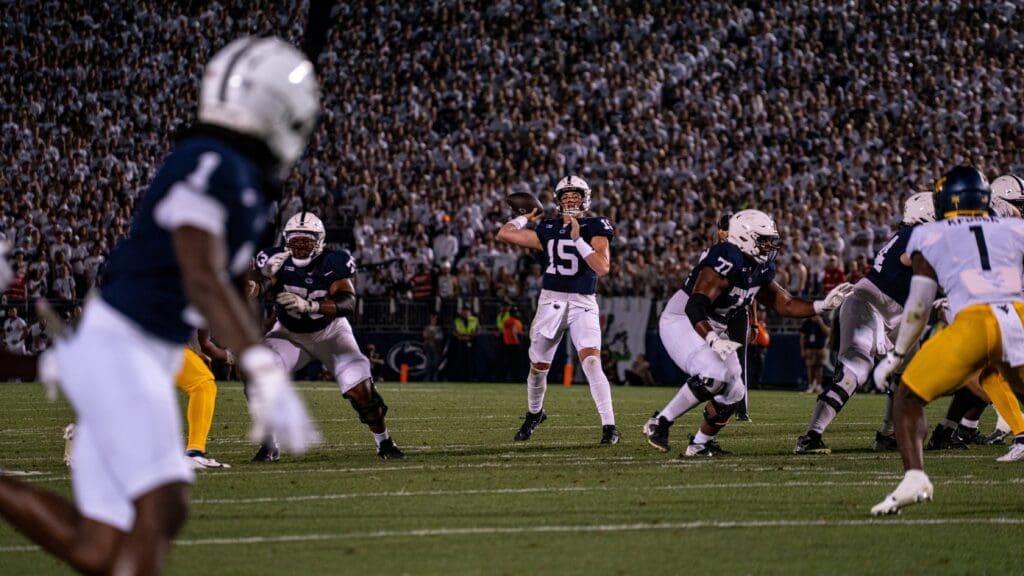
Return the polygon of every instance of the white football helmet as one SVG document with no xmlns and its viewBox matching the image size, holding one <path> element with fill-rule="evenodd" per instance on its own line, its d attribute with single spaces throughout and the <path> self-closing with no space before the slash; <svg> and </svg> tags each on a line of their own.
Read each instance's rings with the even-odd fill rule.
<svg viewBox="0 0 1024 576">
<path fill-rule="evenodd" d="M 1019 209 L 1024 208 L 1024 180 L 1017 176 L 1012 174 L 1005 174 L 995 179 L 991 184 L 991 188 L 993 197 L 1005 200 Z"/>
<path fill-rule="evenodd" d="M 904 212 L 902 222 L 903 225 L 911 226 L 935 221 L 935 213 L 934 194 L 930 192 L 917 192 L 909 197 L 904 204 Z"/>
<path fill-rule="evenodd" d="M 316 123 L 320 109 L 317 81 L 312 63 L 294 46 L 275 38 L 244 37 L 236 40 L 216 53 L 205 69 L 201 84 L 198 117 L 201 122 L 219 126 L 262 140 L 279 160 L 279 176 L 284 177 L 293 164 L 300 158 Z"/>
<path fill-rule="evenodd" d="M 294 215 L 286 222 L 283 232 L 285 244 L 291 254 L 291 260 L 297 267 L 302 268 L 306 266 L 314 259 L 322 253 L 324 246 L 326 234 L 324 226 L 321 220 L 311 213 L 303 211 Z M 304 240 L 312 240 L 312 247 L 308 246 Z"/>
<path fill-rule="evenodd" d="M 591 199 L 591 190 L 587 182 L 579 176 L 566 176 L 557 183 L 555 190 L 555 198 L 559 210 L 562 215 L 575 217 L 580 213 L 585 212 L 590 209 Z M 575 209 L 570 209 L 566 210 L 562 205 L 561 196 L 567 192 L 576 192 L 580 194 L 581 198 L 580 205 Z"/>
<path fill-rule="evenodd" d="M 733 215 L 729 222 L 729 228 L 727 241 L 735 245 L 746 255 L 761 263 L 774 261 L 778 253 L 780 240 L 775 223 L 771 216 L 759 210 L 748 209 L 740 211 Z"/>
<path fill-rule="evenodd" d="M 993 195 L 991 199 L 991 210 L 994 214 L 996 216 L 1008 218 L 1019 218 L 1021 215 L 1020 211 L 1011 203 L 1003 199 Z"/>
</svg>

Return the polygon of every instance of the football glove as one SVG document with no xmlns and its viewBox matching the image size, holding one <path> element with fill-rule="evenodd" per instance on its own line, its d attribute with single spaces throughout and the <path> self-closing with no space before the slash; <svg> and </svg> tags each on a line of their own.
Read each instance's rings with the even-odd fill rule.
<svg viewBox="0 0 1024 576">
<path fill-rule="evenodd" d="M 735 353 L 742 345 L 742 344 L 726 339 L 721 338 L 716 332 L 712 331 L 707 334 L 705 339 L 713 351 L 718 354 L 723 361 L 727 359 L 730 355 Z"/>
<path fill-rule="evenodd" d="M 876 389 L 881 392 L 885 392 L 889 390 L 890 386 L 890 377 L 903 360 L 903 355 L 898 354 L 890 350 L 876 366 L 873 371 L 873 378 Z"/>
<path fill-rule="evenodd" d="M 239 358 L 240 366 L 248 377 L 249 395 L 249 408 L 252 420 L 250 439 L 255 442 L 261 442 L 270 435 L 274 435 L 287 452 L 302 454 L 310 447 L 320 442 L 320 436 L 302 401 L 293 387 L 288 372 L 276 361 L 274 352 L 263 346 L 253 346 L 244 351 Z"/>
<path fill-rule="evenodd" d="M 290 255 L 289 251 L 285 250 L 274 254 L 261 263 L 257 263 L 262 274 L 268 278 L 273 277 Z"/>
<path fill-rule="evenodd" d="M 319 311 L 319 302 L 311 301 L 289 292 L 280 292 L 275 300 L 290 313 L 296 315 L 315 313 Z"/>
<path fill-rule="evenodd" d="M 834 310 L 840 307 L 847 297 L 853 292 L 854 288 L 853 284 L 845 282 L 833 288 L 823 299 L 812 302 L 815 313 L 819 314 Z"/>
</svg>

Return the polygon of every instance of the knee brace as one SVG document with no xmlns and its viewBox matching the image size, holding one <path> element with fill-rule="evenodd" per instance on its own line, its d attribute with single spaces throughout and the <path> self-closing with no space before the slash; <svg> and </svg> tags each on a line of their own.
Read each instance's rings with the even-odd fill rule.
<svg viewBox="0 0 1024 576">
<path fill-rule="evenodd" d="M 358 414 L 360 422 L 365 424 L 372 425 L 382 421 L 386 415 L 389 408 L 377 391 L 371 380 L 368 386 L 370 394 L 370 398 L 368 402 L 362 403 L 353 396 L 347 396 L 353 408 Z"/>
<path fill-rule="evenodd" d="M 698 400 L 703 402 L 711 399 L 723 388 L 723 383 L 712 379 L 698 376 L 691 376 L 686 383 Z"/>
<path fill-rule="evenodd" d="M 715 414 L 710 414 L 706 405 L 703 414 L 705 421 L 714 426 L 724 426 L 728 420 L 735 412 L 737 408 L 737 404 L 722 404 L 712 399 L 709 404 L 715 409 Z"/>
</svg>

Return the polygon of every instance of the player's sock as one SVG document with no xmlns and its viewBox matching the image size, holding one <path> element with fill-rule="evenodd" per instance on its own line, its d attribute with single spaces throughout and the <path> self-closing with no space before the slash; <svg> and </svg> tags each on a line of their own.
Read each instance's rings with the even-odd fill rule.
<svg viewBox="0 0 1024 576">
<path fill-rule="evenodd" d="M 677 393 L 659 413 L 669 421 L 673 421 L 681 415 L 687 412 L 700 403 L 700 402 L 688 385 L 683 385 Z"/>
<path fill-rule="evenodd" d="M 979 426 L 979 420 L 971 420 L 965 417 L 960 420 L 960 426 L 972 429 L 977 430 Z"/>
<path fill-rule="evenodd" d="M 376 444 L 379 447 L 383 441 L 389 439 L 389 432 L 386 428 L 385 431 L 381 433 L 372 433 Z"/>
<path fill-rule="evenodd" d="M 893 394 L 888 394 L 886 401 L 886 406 L 882 424 L 878 432 L 884 436 L 892 436 L 895 431 L 893 417 L 893 407 L 894 403 L 893 396 L 895 392 L 895 387 L 893 387 Z"/>
<path fill-rule="evenodd" d="M 603 425 L 615 425 L 615 419 L 611 395 L 610 383 L 603 371 L 598 356 L 588 356 L 582 362 L 582 368 L 589 384 L 590 391 Z"/>
<path fill-rule="evenodd" d="M 715 439 L 715 436 L 706 434 L 698 428 L 698 432 L 694 435 L 692 443 L 695 444 L 705 444 Z"/>
<path fill-rule="evenodd" d="M 541 370 L 531 367 L 527 380 L 528 404 L 528 409 L 530 413 L 537 414 L 542 410 L 547 384 L 547 380 L 548 370 Z"/>
<path fill-rule="evenodd" d="M 822 400 L 818 400 L 813 410 L 808 426 L 807 432 L 815 432 L 820 435 L 825 431 L 835 417 L 837 413 L 833 407 Z"/>
</svg>

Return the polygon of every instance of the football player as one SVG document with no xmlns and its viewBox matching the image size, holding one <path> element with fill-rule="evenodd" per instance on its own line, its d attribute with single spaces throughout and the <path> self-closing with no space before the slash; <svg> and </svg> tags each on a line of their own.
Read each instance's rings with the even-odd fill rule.
<svg viewBox="0 0 1024 576">
<path fill-rule="evenodd" d="M 598 304 L 595 296 L 598 278 L 610 272 L 610 241 L 613 236 L 612 224 L 605 217 L 583 217 L 591 202 L 591 190 L 587 182 L 579 176 L 571 175 L 563 178 L 556 185 L 555 196 L 559 211 L 559 217 L 539 221 L 535 230 L 525 228 L 528 222 L 542 218 L 538 210 L 509 221 L 498 232 L 499 239 L 514 245 L 543 251 L 547 262 L 536 313 L 531 326 L 529 354 L 531 366 L 527 379 L 528 411 L 522 424 L 513 439 L 518 442 L 529 440 L 537 426 L 547 418 L 543 409 L 549 369 L 556 350 L 567 330 L 576 349 L 602 424 L 600 444 L 618 444 L 621 435 L 616 427 L 609 380 L 602 370 L 600 358 L 601 334 Z"/>
<path fill-rule="evenodd" d="M 268 294 L 274 299 L 277 318 L 275 325 L 264 337 L 263 343 L 273 351 L 278 364 L 291 374 L 315 358 L 334 376 L 344 398 L 349 400 L 362 422 L 370 428 L 377 446 L 377 453 L 383 459 L 404 459 L 405 455 L 391 438 L 385 422 L 388 407 L 374 386 L 370 362 L 360 350 L 347 317 L 354 313 L 356 300 L 353 280 L 357 270 L 356 262 L 347 250 L 324 250 L 326 233 L 321 220 L 312 213 L 302 211 L 288 219 L 283 230 L 284 246 L 261 251 L 255 259 L 260 280 L 259 291 Z M 276 461 L 279 455 L 274 439 L 268 438 L 255 456 L 253 461 Z"/>
<path fill-rule="evenodd" d="M 231 351 L 220 347 L 212 341 L 208 330 L 200 329 L 190 340 L 184 351 L 185 356 L 182 368 L 175 380 L 176 387 L 188 395 L 186 414 L 188 433 L 186 448 L 186 455 L 194 468 L 203 469 L 230 468 L 230 465 L 218 461 L 206 454 L 206 446 L 215 410 L 217 387 L 215 378 L 204 358 L 223 361 L 230 365 L 235 364 L 235 358 Z"/>
<path fill-rule="evenodd" d="M 957 166 L 939 180 L 936 201 L 936 222 L 922 225 L 913 232 L 905 250 L 912 258 L 913 275 L 895 345 L 873 372 L 876 384 L 885 382 L 921 334 L 939 287 L 947 293 L 952 322 L 924 343 L 908 365 L 894 394 L 894 412 L 896 435 L 906 474 L 896 489 L 870 510 L 872 515 L 892 514 L 909 505 L 933 499 L 933 486 L 923 468 L 923 441 L 926 434 L 925 406 L 939 396 L 959 388 L 975 372 L 990 365 L 996 368 L 1013 390 L 1024 393 L 1024 304 L 1021 279 L 1024 272 L 1024 220 L 990 216 L 991 189 L 983 174 L 971 166 Z M 1024 451 L 1024 436 L 1016 438 L 1014 447 Z"/>
<path fill-rule="evenodd" d="M 676 418 L 703 402 L 710 401 L 705 408 L 703 423 L 681 456 L 716 456 L 727 454 L 715 441 L 716 435 L 725 425 L 746 393 L 737 351 L 743 344 L 730 339 L 725 331 L 734 315 L 745 313 L 754 298 L 785 317 L 807 317 L 832 310 L 839 306 L 853 288 L 848 282 L 837 286 L 822 300 L 810 301 L 794 297 L 774 281 L 779 238 L 774 221 L 769 215 L 757 210 L 742 210 L 730 219 L 727 241 L 711 247 L 667 304 L 659 321 L 659 333 L 666 350 L 678 366 L 690 376 L 673 399 L 644 425 L 643 432 L 651 445 L 661 451 L 669 451 L 669 429 Z"/>
<path fill-rule="evenodd" d="M 193 471 L 184 457 L 179 409 L 173 383 L 183 359 L 182 349 L 195 327 L 206 324 L 235 351 L 254 391 L 253 435 L 276 432 L 290 450 L 301 454 L 318 436 L 287 374 L 275 361 L 273 352 L 260 344 L 257 325 L 228 277 L 244 272 L 265 222 L 278 179 L 287 174 L 303 152 L 321 106 L 313 66 L 297 49 L 279 39 L 250 37 L 236 40 L 216 53 L 202 74 L 197 125 L 168 155 L 142 199 L 128 235 L 111 253 L 102 290 L 89 300 L 75 333 L 53 347 L 63 392 L 78 415 L 71 476 L 75 502 L 8 477 L 0 477 L 0 514 L 48 552 L 84 573 L 159 574 L 173 540 L 187 518 Z"/>
<path fill-rule="evenodd" d="M 869 380 L 875 361 L 891 349 L 890 333 L 896 328 L 910 284 L 911 272 L 908 260 L 901 259 L 914 226 L 935 220 L 933 193 L 921 192 L 912 195 L 905 202 L 901 228 L 885 243 L 875 256 L 873 265 L 867 276 L 858 281 L 849 297 L 839 309 L 839 335 L 838 362 L 834 379 L 818 397 L 805 433 L 799 437 L 793 450 L 794 454 L 828 454 L 832 451 L 822 440 L 823 433 L 856 391 Z M 886 449 L 893 444 L 891 424 L 888 429 L 876 432 L 875 449 L 879 451 Z"/>
</svg>

